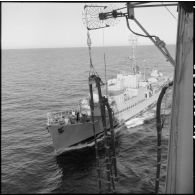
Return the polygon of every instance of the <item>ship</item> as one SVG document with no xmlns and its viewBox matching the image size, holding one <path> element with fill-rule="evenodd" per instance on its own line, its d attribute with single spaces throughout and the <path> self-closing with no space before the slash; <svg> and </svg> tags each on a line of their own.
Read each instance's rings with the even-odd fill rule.
<svg viewBox="0 0 195 195">
<path fill-rule="evenodd" d="M 119 72 L 116 76 L 116 78 L 109 79 L 104 86 L 104 95 L 108 100 L 108 102 L 112 110 L 112 114 L 114 125 L 114 127 L 123 125 L 125 121 L 127 121 L 139 115 L 155 105 L 162 87 L 168 83 L 170 79 L 154 68 L 152 70 L 149 78 L 146 79 L 145 73 L 142 73 L 139 69 L 139 67 L 136 62 L 135 53 L 135 46 L 136 45 L 132 44 L 132 63 L 128 71 L 124 72 Z M 79 101 L 78 106 L 75 108 L 60 112 L 48 113 L 47 116 L 48 119 L 47 124 L 47 128 L 50 134 L 53 141 L 53 145 L 55 149 L 55 153 L 58 155 L 68 150 L 73 149 L 78 147 L 76 146 L 86 143 L 91 143 L 94 139 L 93 125 L 92 120 L 90 106 L 90 96 L 89 96 Z M 104 130 L 101 117 L 99 98 L 97 90 L 93 92 L 94 105 L 95 135 L 101 137 L 103 134 Z M 109 130 L 110 127 L 109 122 L 108 112 L 106 112 L 106 128 Z"/>
</svg>

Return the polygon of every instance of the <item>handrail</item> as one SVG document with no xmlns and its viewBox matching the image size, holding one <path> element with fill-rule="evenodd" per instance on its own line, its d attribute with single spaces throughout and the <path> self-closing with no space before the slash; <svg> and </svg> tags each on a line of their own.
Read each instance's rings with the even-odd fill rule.
<svg viewBox="0 0 195 195">
<path fill-rule="evenodd" d="M 71 108 L 73 109 L 68 109 L 64 111 L 55 112 L 51 112 L 47 113 L 47 120 L 48 118 L 47 125 L 49 125 L 59 123 L 64 123 L 66 119 L 67 119 L 71 116 L 74 117 L 74 115 L 78 112 L 80 112 L 80 110 L 75 108 Z M 75 112 L 75 114 L 72 113 Z"/>
</svg>

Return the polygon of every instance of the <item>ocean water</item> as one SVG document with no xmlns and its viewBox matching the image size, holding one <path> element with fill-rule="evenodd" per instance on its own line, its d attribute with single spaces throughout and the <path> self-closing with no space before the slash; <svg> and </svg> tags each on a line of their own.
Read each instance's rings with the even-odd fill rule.
<svg viewBox="0 0 195 195">
<path fill-rule="evenodd" d="M 1 130 L 1 166 L 2 170 L 1 191 L 3 193 L 98 193 L 98 188 L 94 146 L 83 147 L 74 151 L 68 152 L 56 157 L 54 151 L 51 138 L 46 128 L 47 116 L 47 112 L 58 111 L 77 105 L 79 99 L 85 97 L 89 94 L 88 87 L 89 58 L 87 48 L 64 48 L 62 49 L 40 49 L 6 50 L 2 50 L 2 73 L 1 77 L 2 85 L 2 107 Z M 136 119 L 132 125 L 128 123 L 120 128 L 116 137 L 117 164 L 119 180 L 116 186 L 117 193 L 150 193 L 154 192 L 156 168 L 156 143 L 157 141 L 156 132 L 155 109 L 151 109 L 143 115 Z M 103 51 L 105 51 L 107 68 L 107 78 L 113 78 L 119 70 L 129 70 L 128 59 L 131 51 L 129 47 L 117 47 L 93 48 L 92 53 L 94 67 L 104 81 L 104 70 Z M 156 66 L 164 74 L 169 76 L 173 75 L 174 69 L 154 46 L 138 46 L 136 51 L 137 63 L 139 63 L 142 72 L 145 66 L 146 73 Z M 165 184 L 167 155 L 168 151 L 167 149 L 169 136 L 172 90 L 170 88 L 163 103 L 166 112 L 162 140 L 162 162 L 160 186 L 160 192 L 163 192 Z M 168 49 L 175 58 L 175 46 L 169 46 Z M 101 159 L 102 171 L 104 166 L 104 153 L 102 148 L 101 155 Z M 105 192 L 107 186 L 103 186 Z"/>
</svg>

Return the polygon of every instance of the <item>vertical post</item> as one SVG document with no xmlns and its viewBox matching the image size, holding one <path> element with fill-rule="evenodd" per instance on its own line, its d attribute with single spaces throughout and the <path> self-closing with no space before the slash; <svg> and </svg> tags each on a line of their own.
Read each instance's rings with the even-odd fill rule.
<svg viewBox="0 0 195 195">
<path fill-rule="evenodd" d="M 193 71 L 193 20 L 194 16 L 193 11 L 193 2 L 179 3 L 178 10 L 179 15 L 178 20 L 177 38 L 176 53 L 176 63 L 174 79 L 173 99 L 172 106 L 172 116 L 169 146 L 168 161 L 167 170 L 166 189 L 165 193 L 172 194 L 193 194 L 193 136 Z"/>
</svg>

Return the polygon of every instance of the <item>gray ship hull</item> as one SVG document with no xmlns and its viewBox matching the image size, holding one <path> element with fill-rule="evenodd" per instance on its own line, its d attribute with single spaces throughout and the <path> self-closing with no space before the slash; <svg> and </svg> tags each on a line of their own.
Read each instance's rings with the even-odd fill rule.
<svg viewBox="0 0 195 195">
<path fill-rule="evenodd" d="M 47 128 L 52 138 L 55 151 L 56 155 L 58 155 L 64 152 L 69 150 L 76 149 L 79 145 L 80 144 L 86 143 L 90 143 L 94 140 L 94 136 L 93 125 L 91 121 L 90 122 L 80 123 L 65 125 L 54 124 L 52 125 L 48 125 Z M 95 122 L 95 130 L 96 136 L 103 135 L 104 131 L 103 126 L 101 121 L 101 117 L 96 117 Z M 111 128 L 110 127 L 109 123 L 109 119 L 107 117 L 106 124 L 107 129 Z M 113 123 L 114 127 L 118 124 L 116 120 L 114 120 Z"/>
<path fill-rule="evenodd" d="M 94 135 L 93 130 L 93 126 L 91 122 L 85 122 L 87 123 L 82 123 L 67 125 L 61 126 L 57 124 L 55 125 L 48 126 L 48 130 L 51 136 L 53 141 L 53 145 L 55 149 L 55 153 L 58 155 L 67 150 L 73 145 L 74 145 L 92 137 L 92 139 Z M 100 124 L 100 122 L 96 121 L 95 124 L 96 134 L 102 133 L 103 132 L 103 128 Z M 59 131 L 58 129 L 60 129 L 60 133 Z"/>
</svg>

